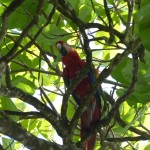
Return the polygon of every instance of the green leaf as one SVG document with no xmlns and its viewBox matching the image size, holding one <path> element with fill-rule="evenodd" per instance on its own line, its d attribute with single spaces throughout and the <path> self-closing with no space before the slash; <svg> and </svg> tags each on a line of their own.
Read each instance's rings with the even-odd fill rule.
<svg viewBox="0 0 150 150">
<path fill-rule="evenodd" d="M 16 98 L 15 98 L 14 102 L 16 107 L 17 107 L 18 110 L 23 111 L 27 108 L 27 105 L 23 102 Z"/>
<path fill-rule="evenodd" d="M 0 6 L 0 17 L 2 15 L 5 9 L 3 8 L 5 7 Z M 0 20 L 0 25 L 1 23 L 1 18 Z"/>
<path fill-rule="evenodd" d="M 11 99 L 6 97 L 0 96 L 0 99 L 1 109 L 6 110 L 18 111 L 18 110 L 14 103 Z M 19 118 L 16 116 L 10 115 L 10 118 L 14 120 L 14 121 L 18 121 Z"/>
<path fill-rule="evenodd" d="M 150 4 L 150 1 L 148 0 L 143 0 L 141 4 L 143 5 L 141 6 L 145 6 L 149 4 Z"/>
<path fill-rule="evenodd" d="M 13 79 L 12 84 L 13 86 L 17 87 L 30 94 L 34 94 L 35 91 L 37 87 L 36 88 L 35 84 L 26 78 L 22 76 L 17 76 Z"/>
<path fill-rule="evenodd" d="M 79 6 L 79 1 L 71 0 L 67 0 L 75 10 L 77 13 L 79 9 L 78 4 Z"/>
<path fill-rule="evenodd" d="M 8 22 L 8 28 L 10 29 L 17 28 L 22 29 L 22 27 L 26 26 L 29 22 L 30 21 L 31 21 L 34 14 L 37 6 L 37 2 L 36 0 L 32 0 L 32 3 L 30 0 L 26 0 L 22 5 L 23 6 L 21 6 L 9 17 Z"/>
<path fill-rule="evenodd" d="M 69 101 L 68 105 L 67 114 L 67 115 L 70 120 L 73 116 L 75 112 L 75 110 L 73 104 Z M 73 100 L 72 98 L 71 102 Z M 73 103 L 75 103 L 74 101 Z"/>
<path fill-rule="evenodd" d="M 48 96 L 51 102 L 52 102 L 56 99 L 57 95 L 53 93 L 49 93 L 51 94 L 48 94 Z"/>
<path fill-rule="evenodd" d="M 37 119 L 32 120 L 34 119 L 30 119 L 28 123 L 29 124 L 28 127 L 28 131 L 32 132 L 33 133 L 36 128 L 41 121 L 40 121 Z"/>
<path fill-rule="evenodd" d="M 17 58 L 15 63 L 11 63 L 10 67 L 11 67 L 12 70 L 27 69 L 29 72 L 30 70 L 30 68 L 35 68 L 37 65 L 38 60 L 39 62 L 39 58 L 36 58 L 32 57 L 31 53 L 29 57 L 27 54 L 28 53 L 22 53 L 22 54 L 17 57 L 19 58 Z M 19 63 L 16 63 L 17 62 Z"/>
<path fill-rule="evenodd" d="M 13 150 L 15 145 L 15 143 L 13 139 L 2 137 L 2 139 L 3 147 L 6 148 L 7 146 L 7 150 Z"/>
<path fill-rule="evenodd" d="M 104 11 L 103 6 L 99 5 L 96 7 L 95 6 L 95 11 L 98 16 L 103 17 L 103 20 L 105 16 L 106 18 L 105 9 Z"/>
<path fill-rule="evenodd" d="M 48 122 L 45 120 L 41 120 L 38 125 L 37 127 L 38 131 L 38 133 L 39 133 L 45 138 L 50 140 L 50 137 L 53 136 L 54 132 L 54 131 L 49 123 L 50 122 Z"/>
<path fill-rule="evenodd" d="M 150 3 L 147 3 L 149 4 L 143 6 L 138 13 L 137 16 L 139 30 L 139 34 L 142 40 L 142 42 L 145 48 L 149 50 L 150 50 L 150 35 L 148 34 L 146 34 L 150 32 L 150 26 L 149 28 L 150 20 L 150 16 L 149 18 L 150 14 L 150 10 L 149 12 L 150 8 Z"/>
<path fill-rule="evenodd" d="M 150 98 L 149 97 L 150 93 L 149 88 L 150 90 L 150 84 L 149 80 L 150 80 L 149 70 L 150 66 L 150 62 L 149 58 L 150 56 L 150 52 L 147 51 L 145 55 L 146 64 L 139 62 L 138 76 L 138 80 L 136 84 L 136 86 L 133 93 L 132 94 L 127 100 L 128 104 L 131 106 L 136 106 L 138 102 L 139 103 L 145 104 L 149 102 Z M 120 82 L 125 85 L 129 86 L 132 78 L 132 60 L 129 58 L 127 58 L 121 62 L 116 68 L 113 72 L 112 75 L 112 76 L 116 81 Z M 119 89 L 118 91 L 117 89 L 117 94 L 120 96 L 126 92 L 128 90 L 126 89 Z"/>
<path fill-rule="evenodd" d="M 5 4 L 6 3 L 10 3 L 14 0 L 1 0 L 0 2 Z"/>
<path fill-rule="evenodd" d="M 22 127 L 26 129 L 27 130 L 28 130 L 30 123 L 30 119 L 25 119 L 20 122 Z"/>
<path fill-rule="evenodd" d="M 13 43 L 11 39 L 6 38 L 4 39 L 0 42 L 1 51 L 2 55 L 6 55 L 8 53 L 9 49 L 11 49 L 13 45 Z"/>
<path fill-rule="evenodd" d="M 150 150 L 150 144 L 149 144 L 143 149 L 146 150 Z"/>
<path fill-rule="evenodd" d="M 138 120 L 140 120 L 138 119 L 142 117 L 144 113 L 144 109 L 141 109 L 138 114 L 139 115 L 137 115 L 133 118 L 131 122 L 126 125 L 123 130 L 123 134 L 125 134 L 129 128 L 130 127 L 133 125 L 135 125 L 135 122 Z M 129 113 L 131 113 L 130 111 Z M 138 122 L 138 124 L 139 124 L 139 123 Z"/>
<path fill-rule="evenodd" d="M 135 110 L 129 106 L 127 102 L 124 102 L 120 107 L 120 109 L 119 109 L 121 113 L 122 119 L 127 122 L 131 122 L 135 114 L 134 115 Z"/>
<path fill-rule="evenodd" d="M 75 142 L 79 142 L 80 138 L 80 130 L 78 129 L 79 130 L 75 129 L 76 136 L 75 134 L 73 137 L 73 141 Z"/>
<path fill-rule="evenodd" d="M 111 75 L 112 75 L 112 76 L 116 81 L 120 82 L 125 85 L 129 85 L 130 81 L 131 83 L 132 73 L 132 67 L 131 69 L 132 65 L 132 60 L 129 58 L 127 58 L 123 60 L 116 68 Z"/>
<path fill-rule="evenodd" d="M 111 4 L 114 4 L 114 1 L 113 0 L 109 0 L 107 1 Z"/>
<path fill-rule="evenodd" d="M 57 41 L 61 40 L 66 41 L 70 38 L 72 37 L 72 35 L 68 33 L 68 32 L 63 29 L 59 28 L 61 27 L 56 26 L 56 24 L 52 24 L 45 27 L 47 28 L 44 29 L 42 33 L 44 34 L 40 34 L 40 35 L 37 40 L 39 44 L 43 45 L 45 49 L 46 48 L 48 51 L 50 46 L 51 44 L 52 46 L 56 44 Z M 33 37 L 35 33 L 33 31 L 32 35 L 33 33 Z M 45 38 L 46 37 L 48 38 Z"/>
<path fill-rule="evenodd" d="M 52 75 L 51 76 L 43 73 L 40 74 L 40 78 L 39 82 L 43 84 L 45 86 L 51 86 L 49 85 L 54 86 L 54 82 L 57 77 Z M 34 73 L 35 76 L 38 76 L 38 73 Z"/>
<path fill-rule="evenodd" d="M 22 29 L 32 20 L 36 11 L 38 3 L 36 0 L 27 0 L 25 1 L 24 1 L 22 5 L 18 8 L 17 9 L 16 11 L 12 13 L 10 17 L 8 19 L 8 28 L 11 29 L 17 28 Z M 48 7 L 48 6 L 46 2 L 43 8 L 45 11 Z"/>
<path fill-rule="evenodd" d="M 79 14 L 79 18 L 85 22 L 89 22 L 91 20 L 92 8 L 91 7 L 86 5 L 86 6 L 81 7 L 80 10 Z"/>
</svg>

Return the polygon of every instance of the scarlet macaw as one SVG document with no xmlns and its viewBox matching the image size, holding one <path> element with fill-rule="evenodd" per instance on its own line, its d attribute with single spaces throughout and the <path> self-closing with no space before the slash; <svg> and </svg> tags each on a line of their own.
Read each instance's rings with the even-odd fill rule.
<svg viewBox="0 0 150 150">
<path fill-rule="evenodd" d="M 57 48 L 62 56 L 62 63 L 63 63 L 65 67 L 64 67 L 62 76 L 65 83 L 66 87 L 68 87 L 71 81 L 71 80 L 75 78 L 78 72 L 84 68 L 86 64 L 86 62 L 80 58 L 77 52 L 71 46 L 66 43 L 62 41 L 58 41 L 56 44 Z M 100 113 L 101 103 L 100 96 L 98 91 L 97 90 L 94 96 L 93 96 L 89 105 L 87 109 L 82 113 L 81 118 L 81 140 L 83 136 L 84 135 L 89 131 L 91 131 L 94 126 L 100 119 Z M 95 82 L 95 78 L 91 70 L 89 72 L 85 78 L 78 84 L 74 90 L 73 89 L 72 95 L 77 104 L 80 105 L 82 100 L 90 91 L 90 86 L 92 82 Z M 86 150 L 94 150 L 94 148 L 96 140 L 96 132 L 94 136 L 93 134 L 88 141 L 86 143 Z"/>
</svg>

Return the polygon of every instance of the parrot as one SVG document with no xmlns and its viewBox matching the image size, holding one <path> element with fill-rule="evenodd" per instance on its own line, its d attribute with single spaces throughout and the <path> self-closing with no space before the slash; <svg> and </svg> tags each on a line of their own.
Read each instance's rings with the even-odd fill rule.
<svg viewBox="0 0 150 150">
<path fill-rule="evenodd" d="M 65 42 L 63 41 L 58 41 L 57 43 L 56 41 L 56 46 L 61 56 L 62 63 L 64 66 L 63 70 L 62 75 L 64 82 L 65 86 L 68 87 L 71 82 L 77 75 L 85 66 L 86 65 L 86 61 L 81 59 L 79 55 L 75 49 Z M 81 139 L 87 133 L 91 131 L 94 126 L 100 119 L 101 101 L 100 92 L 97 90 L 94 95 L 91 99 L 90 103 L 86 110 L 81 114 L 81 126 L 80 133 Z M 91 84 L 96 81 L 96 78 L 94 73 L 89 69 L 88 73 L 87 74 L 83 80 L 75 87 L 71 94 L 73 98 L 79 107 L 82 101 L 90 91 Z M 86 150 L 94 150 L 95 145 L 96 141 L 96 133 L 90 137 L 86 142 L 85 147 Z"/>
</svg>

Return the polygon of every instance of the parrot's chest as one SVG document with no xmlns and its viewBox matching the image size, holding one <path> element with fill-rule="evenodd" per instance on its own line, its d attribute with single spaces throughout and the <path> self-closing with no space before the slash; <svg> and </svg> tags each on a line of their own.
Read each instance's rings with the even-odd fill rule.
<svg viewBox="0 0 150 150">
<path fill-rule="evenodd" d="M 70 80 L 74 79 L 79 73 L 83 68 L 84 70 L 84 66 L 76 65 L 71 65 L 71 66 L 64 68 L 64 72 L 62 73 L 65 73 L 65 77 L 66 75 L 69 79 Z"/>
</svg>

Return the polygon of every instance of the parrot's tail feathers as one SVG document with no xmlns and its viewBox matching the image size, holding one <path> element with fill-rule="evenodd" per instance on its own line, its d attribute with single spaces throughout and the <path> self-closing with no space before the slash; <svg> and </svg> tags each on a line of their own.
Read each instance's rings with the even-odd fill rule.
<svg viewBox="0 0 150 150">
<path fill-rule="evenodd" d="M 88 141 L 87 140 L 86 146 L 86 150 L 94 150 L 94 148 L 96 140 L 96 135 L 92 135 Z"/>
</svg>

